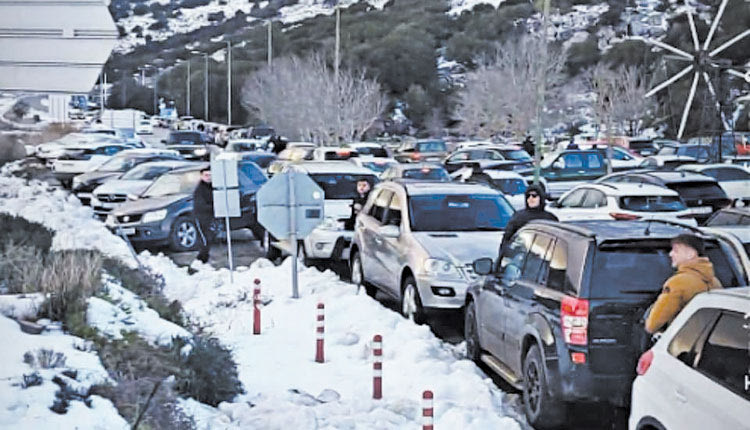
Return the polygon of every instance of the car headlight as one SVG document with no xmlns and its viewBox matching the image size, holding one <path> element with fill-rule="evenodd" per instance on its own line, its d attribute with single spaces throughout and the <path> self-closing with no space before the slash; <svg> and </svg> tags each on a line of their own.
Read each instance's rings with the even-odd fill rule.
<svg viewBox="0 0 750 430">
<path fill-rule="evenodd" d="M 428 274 L 437 275 L 446 275 L 453 274 L 457 275 L 458 271 L 452 263 L 444 260 L 432 258 L 425 260 L 423 267 L 424 272 Z"/>
<path fill-rule="evenodd" d="M 145 213 L 142 218 L 142 222 L 145 223 L 160 221 L 166 217 L 168 212 L 166 208 L 161 210 L 153 211 Z"/>
<path fill-rule="evenodd" d="M 198 148 L 200 149 L 195 149 L 193 152 L 195 155 L 202 156 L 206 154 L 207 152 L 206 148 Z"/>
<path fill-rule="evenodd" d="M 341 223 L 334 218 L 330 217 L 326 217 L 320 225 L 320 228 L 326 230 L 331 230 L 335 231 L 342 230 L 343 228 L 343 223 Z"/>
<path fill-rule="evenodd" d="M 137 200 L 139 199 L 139 195 L 130 193 L 126 195 L 127 200 Z"/>
</svg>

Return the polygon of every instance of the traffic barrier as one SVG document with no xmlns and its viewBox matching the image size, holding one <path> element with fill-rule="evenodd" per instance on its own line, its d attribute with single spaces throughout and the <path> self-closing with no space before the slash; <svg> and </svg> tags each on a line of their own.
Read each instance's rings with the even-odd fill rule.
<svg viewBox="0 0 750 430">
<path fill-rule="evenodd" d="M 434 430 L 433 419 L 434 415 L 433 402 L 433 391 L 427 390 L 423 392 L 422 410 L 423 422 L 422 430 Z"/>
<path fill-rule="evenodd" d="M 324 363 L 324 303 L 318 303 L 317 308 L 317 315 L 316 338 L 316 352 L 315 361 L 319 363 Z"/>
<path fill-rule="evenodd" d="M 373 346 L 372 344 L 373 352 L 373 399 L 382 399 L 382 335 L 375 335 L 373 338 Z"/>
<path fill-rule="evenodd" d="M 260 279 L 256 278 L 254 281 L 255 286 L 253 293 L 253 308 L 254 306 L 253 315 L 253 334 L 258 336 L 261 332 L 261 324 L 260 301 Z"/>
</svg>

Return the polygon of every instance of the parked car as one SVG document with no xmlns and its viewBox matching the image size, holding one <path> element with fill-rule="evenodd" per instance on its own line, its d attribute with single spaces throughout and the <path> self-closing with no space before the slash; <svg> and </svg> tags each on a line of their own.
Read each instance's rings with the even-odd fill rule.
<svg viewBox="0 0 750 430">
<path fill-rule="evenodd" d="M 123 143 L 121 139 L 113 136 L 78 133 L 71 133 L 60 138 L 54 141 L 38 145 L 34 154 L 39 159 L 46 162 L 50 167 L 53 160 L 66 153 L 68 148 L 94 143 L 111 143 L 116 144 Z"/>
<path fill-rule="evenodd" d="M 568 223 L 533 221 L 518 231 L 496 265 L 491 257 L 475 261 L 473 265 L 474 272 L 487 278 L 469 288 L 465 304 L 465 334 L 468 357 L 477 362 L 484 362 L 510 384 L 522 391 L 523 409 L 529 423 L 536 428 L 552 428 L 564 423 L 571 402 L 607 402 L 620 408 L 628 404 L 643 332 L 642 316 L 661 290 L 663 283 L 673 272 L 669 255 L 671 239 L 681 233 L 690 232 L 696 234 L 696 228 L 655 220 L 650 222 L 587 221 Z M 706 248 L 706 256 L 710 259 L 723 286 L 732 287 L 744 285 L 748 278 L 733 249 L 720 238 L 702 235 Z"/>
<path fill-rule="evenodd" d="M 653 155 L 644 158 L 638 166 L 638 168 L 649 169 L 673 170 L 682 165 L 693 164 L 699 161 L 695 158 L 690 156 L 680 155 Z"/>
<path fill-rule="evenodd" d="M 727 242 L 732 244 L 736 252 L 740 255 L 740 259 L 745 271 L 750 272 L 750 227 L 746 226 L 705 226 L 700 228 L 704 233 L 723 238 Z"/>
<path fill-rule="evenodd" d="M 238 153 L 264 151 L 266 147 L 267 142 L 257 139 L 234 139 L 229 141 L 225 147 L 224 152 L 234 152 Z"/>
<path fill-rule="evenodd" d="M 540 167 L 540 175 L 548 197 L 553 200 L 557 199 L 564 193 L 577 185 L 599 178 L 607 174 L 606 160 L 598 150 L 564 150 L 549 154 L 542 161 Z M 533 177 L 533 170 L 522 173 L 528 181 Z"/>
<path fill-rule="evenodd" d="M 360 156 L 369 156 L 379 158 L 391 158 L 388 150 L 385 145 L 377 143 L 369 142 L 355 142 L 353 143 L 347 143 L 342 146 L 345 148 L 349 148 L 354 150 L 358 152 Z"/>
<path fill-rule="evenodd" d="M 721 163 L 722 164 L 692 164 L 680 166 L 675 170 L 682 171 L 691 171 L 710 176 L 716 179 L 721 187 L 732 201 L 732 204 L 736 206 L 746 206 L 750 205 L 750 170 L 741 166 Z"/>
<path fill-rule="evenodd" d="M 695 296 L 678 315 L 655 344 L 639 358 L 637 369 L 638 374 L 633 384 L 629 429 L 634 430 L 667 429 L 750 429 L 750 392 L 748 388 L 748 358 L 750 354 L 750 345 L 748 341 L 747 314 L 750 307 L 750 287 L 727 290 L 716 290 Z"/>
<path fill-rule="evenodd" d="M 656 154 L 661 146 L 652 139 L 642 138 L 633 138 L 629 140 L 629 149 L 634 152 L 644 157 L 647 156 Z"/>
<path fill-rule="evenodd" d="M 719 226 L 750 226 L 750 207 L 745 207 L 741 208 L 728 208 L 722 209 L 716 212 L 703 224 L 710 227 Z"/>
<path fill-rule="evenodd" d="M 450 176 L 442 165 L 431 163 L 407 163 L 393 165 L 386 170 L 381 176 L 381 180 L 407 179 L 424 180 L 447 182 L 452 180 Z"/>
<path fill-rule="evenodd" d="M 317 161 L 344 161 L 360 156 L 357 151 L 350 148 L 336 147 L 316 147 L 312 153 L 312 160 Z"/>
<path fill-rule="evenodd" d="M 277 158 L 276 154 L 271 152 L 259 151 L 253 151 L 249 152 L 244 152 L 238 153 L 241 160 L 251 161 L 257 164 L 265 172 L 268 168 Z"/>
<path fill-rule="evenodd" d="M 516 210 L 520 210 L 526 208 L 525 197 L 525 192 L 528 187 L 526 179 L 516 172 L 501 170 L 495 170 L 489 169 L 477 174 L 469 166 L 453 173 L 451 176 L 458 182 L 473 182 L 488 186 L 496 190 L 500 191 Z"/>
<path fill-rule="evenodd" d="M 482 166 L 484 164 L 491 164 L 498 161 L 514 161 L 525 164 L 530 167 L 534 161 L 527 152 L 517 145 L 508 145 L 486 144 L 488 145 L 476 146 L 466 149 L 459 150 L 449 155 L 444 164 L 450 174 L 464 167 Z"/>
<path fill-rule="evenodd" d="M 122 139 L 124 143 L 134 148 L 145 148 L 146 146 L 142 140 L 137 135 L 136 128 L 117 128 L 116 131 L 118 137 Z"/>
<path fill-rule="evenodd" d="M 64 154 L 60 156 L 53 162 L 52 167 L 53 173 L 56 179 L 66 188 L 71 188 L 73 178 L 77 175 L 91 171 L 110 159 L 111 157 L 120 152 L 132 148 L 121 143 L 93 143 L 67 147 Z"/>
<path fill-rule="evenodd" d="M 612 157 L 611 162 L 613 171 L 619 171 L 632 169 L 640 167 L 640 166 L 644 159 L 645 158 L 621 146 L 612 145 Z M 598 150 L 606 160 L 607 157 L 607 145 L 605 144 L 593 145 L 581 144 L 579 149 L 591 149 Z"/>
<path fill-rule="evenodd" d="M 107 216 L 105 225 L 116 234 L 123 234 L 135 245 L 144 247 L 166 245 L 175 251 L 182 252 L 197 249 L 199 235 L 192 212 L 193 208 L 193 192 L 198 183 L 200 170 L 208 163 L 201 163 L 193 166 L 175 170 L 161 176 L 144 191 L 139 199 L 126 201 Z M 263 237 L 263 230 L 257 222 L 257 213 L 255 195 L 257 191 L 267 179 L 259 167 L 250 161 L 239 161 L 238 174 L 242 217 L 230 218 L 231 229 L 250 228 L 258 239 Z M 221 229 L 220 225 L 211 227 Z"/>
<path fill-rule="evenodd" d="M 149 134 L 147 135 L 153 134 L 153 127 L 151 119 L 141 119 L 136 126 L 135 130 L 136 134 Z"/>
<path fill-rule="evenodd" d="M 91 194 L 90 204 L 96 216 L 103 220 L 114 209 L 128 200 L 137 200 L 141 195 L 157 178 L 170 171 L 191 166 L 197 163 L 184 160 L 163 160 L 142 163 L 115 179 L 111 179 L 95 188 Z"/>
<path fill-rule="evenodd" d="M 72 182 L 72 191 L 84 205 L 89 204 L 94 189 L 108 180 L 116 178 L 131 169 L 140 164 L 160 160 L 177 160 L 182 158 L 175 151 L 160 149 L 129 149 L 120 152 L 93 170 L 73 177 Z"/>
<path fill-rule="evenodd" d="M 710 145 L 706 144 L 681 144 L 674 146 L 663 146 L 656 155 L 673 155 L 691 157 L 695 159 L 699 162 L 708 162 L 710 158 Z"/>
<path fill-rule="evenodd" d="M 650 184 L 669 188 L 677 192 L 685 203 L 691 210 L 699 223 L 703 222 L 709 218 L 713 212 L 731 206 L 731 201 L 715 179 L 699 173 L 650 170 L 638 170 L 629 172 L 615 173 L 601 178 L 597 182 L 646 184 Z"/>
<path fill-rule="evenodd" d="M 471 269 L 471 262 L 480 257 L 496 257 L 502 238 L 504 228 L 515 211 L 500 193 L 482 185 L 470 184 L 403 181 L 382 182 L 373 190 L 367 203 L 357 217 L 351 252 L 352 283 L 365 287 L 367 293 L 373 296 L 379 290 L 399 301 L 401 313 L 416 322 L 423 322 L 426 309 L 461 309 L 465 302 L 465 294 L 470 283 L 478 279 Z"/>
<path fill-rule="evenodd" d="M 170 132 L 167 140 L 162 140 L 162 143 L 165 144 L 167 149 L 175 150 L 186 159 L 199 160 L 209 160 L 211 151 L 218 151 L 218 149 L 204 133 L 198 131 L 184 130 L 174 130 Z"/>
<path fill-rule="evenodd" d="M 442 162 L 448 154 L 448 151 L 445 142 L 441 140 L 419 140 L 415 141 L 409 141 L 405 142 L 399 147 L 393 157 L 401 163 L 428 162 Z"/>
<path fill-rule="evenodd" d="M 351 158 L 348 161 L 358 166 L 366 168 L 374 172 L 378 175 L 381 175 L 387 170 L 391 167 L 399 164 L 396 160 L 392 158 L 376 157 L 367 155 L 369 156 L 362 156 Z"/>
<path fill-rule="evenodd" d="M 277 159 L 270 163 L 267 169 L 268 171 L 268 175 L 271 176 L 281 172 L 287 164 L 308 160 L 312 160 L 313 152 L 316 148 L 313 144 L 302 146 L 293 142 L 290 143 L 291 147 L 288 146 L 278 154 Z"/>
<path fill-rule="evenodd" d="M 586 220 L 620 220 L 624 221 L 662 219 L 697 226 L 693 213 L 680 197 L 678 193 L 665 187 L 647 184 L 613 183 L 604 182 L 580 185 L 565 194 L 554 204 L 546 208 L 558 217 L 559 221 Z"/>
</svg>

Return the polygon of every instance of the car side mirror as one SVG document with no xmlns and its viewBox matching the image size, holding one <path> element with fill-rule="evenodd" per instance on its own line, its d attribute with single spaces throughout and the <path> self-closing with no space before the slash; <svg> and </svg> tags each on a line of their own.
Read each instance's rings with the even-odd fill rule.
<svg viewBox="0 0 750 430">
<path fill-rule="evenodd" d="M 398 238 L 400 235 L 400 230 L 398 226 L 394 225 L 385 225 L 380 228 L 380 232 L 382 236 L 389 238 Z"/>
<path fill-rule="evenodd" d="M 489 275 L 492 271 L 494 263 L 493 258 L 482 258 L 475 260 L 472 264 L 473 271 L 477 274 L 482 276 Z"/>
</svg>

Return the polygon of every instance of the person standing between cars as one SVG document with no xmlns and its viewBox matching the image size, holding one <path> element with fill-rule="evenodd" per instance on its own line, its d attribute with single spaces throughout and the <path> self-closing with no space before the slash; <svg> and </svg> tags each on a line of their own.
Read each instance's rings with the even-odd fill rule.
<svg viewBox="0 0 750 430">
<path fill-rule="evenodd" d="M 648 333 L 652 334 L 666 327 L 693 297 L 699 293 L 722 287 L 720 281 L 715 277 L 713 265 L 708 258 L 702 256 L 704 252 L 704 245 L 702 240 L 697 236 L 690 234 L 680 234 L 671 241 L 671 250 L 669 254 L 673 267 L 677 272 L 666 280 L 658 297 L 651 307 L 645 322 L 645 329 Z"/>
<path fill-rule="evenodd" d="M 199 252 L 196 258 L 205 264 L 208 261 L 209 257 L 210 246 L 214 238 L 214 231 L 210 228 L 214 218 L 213 195 L 210 167 L 205 167 L 200 172 L 200 181 L 193 194 L 194 200 L 194 208 L 193 210 L 199 235 L 198 239 L 199 247 Z"/>
<path fill-rule="evenodd" d="M 498 255 L 502 256 L 503 251 L 511 242 L 513 235 L 521 228 L 529 222 L 533 220 L 543 220 L 558 221 L 558 218 L 553 214 L 545 210 L 545 205 L 546 195 L 542 187 L 536 184 L 531 184 L 525 192 L 525 209 L 515 212 L 507 224 L 503 236 Z"/>
<path fill-rule="evenodd" d="M 356 184 L 356 189 L 357 193 L 353 201 L 352 206 L 352 210 L 350 218 L 346 224 L 345 229 L 349 230 L 353 230 L 357 214 L 359 213 L 366 203 L 370 193 L 371 187 L 369 181 L 363 179 L 359 179 Z"/>
</svg>

